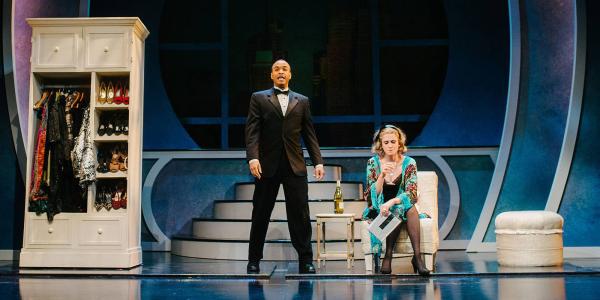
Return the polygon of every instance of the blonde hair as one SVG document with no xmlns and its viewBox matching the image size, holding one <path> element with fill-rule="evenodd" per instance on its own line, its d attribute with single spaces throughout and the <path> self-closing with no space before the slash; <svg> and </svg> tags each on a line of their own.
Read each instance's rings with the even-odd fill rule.
<svg viewBox="0 0 600 300">
<path fill-rule="evenodd" d="M 399 146 L 398 150 L 398 154 L 403 154 L 407 152 L 406 141 L 406 134 L 399 128 L 395 126 L 391 125 L 386 125 L 380 129 L 376 131 L 373 137 L 373 142 L 371 150 L 372 153 L 376 153 L 380 156 L 384 156 L 384 151 L 382 146 L 381 137 L 386 134 L 395 134 L 398 138 Z"/>
</svg>

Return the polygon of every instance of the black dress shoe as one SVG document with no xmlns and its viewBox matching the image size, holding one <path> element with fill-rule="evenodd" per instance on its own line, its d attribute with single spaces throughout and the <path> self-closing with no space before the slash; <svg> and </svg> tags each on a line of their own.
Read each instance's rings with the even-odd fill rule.
<svg viewBox="0 0 600 300">
<path fill-rule="evenodd" d="M 303 274 L 315 274 L 316 272 L 315 268 L 312 263 L 301 263 L 299 266 L 299 272 Z"/>
<path fill-rule="evenodd" d="M 247 273 L 250 274 L 257 274 L 260 272 L 259 263 L 260 262 L 249 262 L 247 266 Z"/>
</svg>

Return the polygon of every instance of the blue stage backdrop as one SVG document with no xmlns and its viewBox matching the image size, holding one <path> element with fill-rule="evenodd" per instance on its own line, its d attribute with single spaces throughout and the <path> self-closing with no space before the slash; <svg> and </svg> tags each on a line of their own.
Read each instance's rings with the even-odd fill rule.
<svg viewBox="0 0 600 300">
<path fill-rule="evenodd" d="M 520 92 L 515 130 L 510 157 L 501 191 L 496 206 L 492 220 L 501 212 L 513 210 L 544 210 L 556 170 L 564 135 L 569 104 L 574 55 L 574 8 L 573 1 L 563 1 L 568 5 L 560 5 L 552 1 L 521 1 L 521 25 L 522 51 Z M 491 221 L 485 236 L 485 242 L 495 241 L 494 222 Z"/>
<path fill-rule="evenodd" d="M 508 148 L 506 170 L 497 167 L 495 153 L 479 155 L 442 155 L 442 165 L 447 164 L 456 179 L 460 200 L 455 221 L 445 241 L 486 243 L 495 241 L 493 218 L 502 211 L 547 208 L 551 198 L 560 196 L 558 211 L 565 219 L 565 246 L 599 247 L 595 229 L 600 210 L 595 194 L 600 188 L 600 160 L 596 153 L 599 146 L 600 86 L 600 5 L 597 1 L 554 0 L 433 1 L 429 4 L 411 2 L 412 8 L 436 22 L 424 24 L 422 19 L 415 21 L 425 34 L 412 40 L 405 34 L 401 39 L 381 29 L 402 20 L 377 19 L 381 8 L 388 9 L 398 4 L 390 0 L 351 1 L 363 28 L 370 28 L 359 37 L 366 41 L 365 35 L 378 34 L 363 54 L 375 60 L 391 55 L 395 68 L 412 59 L 416 49 L 428 49 L 439 62 L 422 68 L 431 72 L 432 90 L 425 93 L 430 96 L 439 92 L 439 96 L 429 102 L 429 110 L 412 114 L 391 115 L 377 110 L 373 103 L 381 102 L 380 108 L 390 104 L 385 87 L 403 78 L 381 78 L 381 72 L 389 72 L 390 64 L 373 68 L 372 86 L 359 91 L 373 97 L 365 108 L 357 105 L 350 108 L 356 115 L 330 115 L 323 113 L 316 118 L 318 134 L 324 137 L 322 144 L 327 145 L 334 133 L 352 142 L 352 146 L 369 146 L 372 132 L 382 122 L 396 123 L 420 134 L 411 135 L 413 150 L 422 147 L 448 147 L 450 152 L 454 147 L 499 146 L 506 112 L 510 74 L 520 74 L 515 120 L 514 135 L 501 146 Z M 228 65 L 239 62 L 223 54 L 237 50 L 229 42 L 228 30 L 236 5 L 236 1 L 220 0 L 167 5 L 165 0 L 106 1 L 88 1 L 91 16 L 139 16 L 151 32 L 146 44 L 144 127 L 144 151 L 198 149 L 197 137 L 191 137 L 192 126 L 205 126 L 205 139 L 232 148 L 243 146 L 244 104 L 228 101 L 241 95 L 230 95 L 227 87 L 232 80 L 251 80 L 236 73 L 228 74 Z M 191 219 L 195 217 L 211 217 L 213 200 L 232 199 L 235 182 L 250 181 L 245 159 L 175 159 L 162 169 L 152 187 L 151 204 L 159 227 L 169 236 L 189 232 Z M 212 84 L 210 106 L 210 117 L 186 118 L 170 97 L 166 84 L 164 54 L 174 50 L 199 49 L 207 55 L 194 58 L 186 68 L 202 67 L 204 61 L 219 60 L 214 80 L 198 83 L 198 90 Z M 21 179 L 11 136 L 11 124 L 23 124 L 24 120 L 9 120 L 7 100 L 23 107 L 27 98 L 7 99 L 2 78 L 0 98 L 0 160 L 3 170 L 0 180 L 0 202 L 11 211 L 0 222 L 7 233 L 0 240 L 0 249 L 19 249 L 21 244 L 24 184 Z M 165 9 L 184 8 L 194 3 L 207 9 L 182 14 L 195 17 L 189 23 L 202 29 L 212 42 L 194 41 L 187 43 L 161 40 L 165 24 Z M 82 1 L 56 0 L 52 1 L 24 0 L 15 2 L 19 15 L 14 24 L 22 31 L 25 17 L 75 16 Z M 440 224 L 451 214 L 453 181 L 441 175 L 440 160 L 417 157 L 420 170 L 435 170 L 440 178 Z M 570 114 L 577 107 L 572 96 L 576 85 L 577 35 L 585 31 L 586 59 L 581 113 Z M 344 166 L 344 180 L 364 181 L 364 157 L 335 157 L 326 162 Z M 521 28 L 512 28 L 521 34 L 519 70 L 509 70 L 511 30 L 513 24 L 520 24 Z M 16 89 L 26 91 L 27 53 L 16 55 L 16 64 L 21 72 Z M 195 33 L 195 27 L 182 27 L 177 39 L 184 40 Z M 561 168 L 559 164 L 568 152 L 574 151 L 570 168 Z M 310 89 L 312 81 L 321 74 L 299 80 L 300 89 Z M 520 15 L 518 21 L 509 18 L 509 4 L 515 4 Z M 574 148 L 564 148 L 568 136 L 577 133 Z M 148 158 L 143 165 L 144 178 L 156 161 Z M 317 56 L 303 59 L 299 70 L 308 69 L 307 61 L 319 61 Z M 570 118 L 576 118 L 579 131 L 569 132 Z M 21 46 L 29 40 L 22 34 L 14 42 Z M 308 14 L 319 3 L 313 0 L 303 13 Z M 585 3 L 586 21 L 576 14 Z M 200 91 L 193 90 L 189 101 L 196 101 Z M 567 181 L 563 192 L 558 181 L 561 176 Z M 317 99 L 313 109 L 326 112 Z M 143 232 L 143 240 L 152 241 L 151 233 Z M 323 33 L 312 40 L 322 40 L 329 37 Z M 360 18 L 374 17 L 373 24 Z M 420 99 L 401 99 L 397 101 L 420 101 Z M 472 239 L 474 231 L 482 239 Z M 355 65 L 364 67 L 362 60 Z M 554 189 L 561 193 L 549 194 Z"/>
<path fill-rule="evenodd" d="M 596 1 L 587 1 L 586 5 L 587 15 L 587 42 L 586 65 L 582 111 L 573 160 L 566 188 L 563 195 L 561 204 L 558 212 L 565 218 L 565 225 L 564 240 L 565 246 L 596 247 L 600 246 L 600 239 L 598 239 L 598 220 L 600 220 L 600 202 L 597 194 L 600 190 L 600 157 L 598 153 L 600 146 L 600 126 L 599 122 L 600 110 L 600 3 Z"/>
</svg>

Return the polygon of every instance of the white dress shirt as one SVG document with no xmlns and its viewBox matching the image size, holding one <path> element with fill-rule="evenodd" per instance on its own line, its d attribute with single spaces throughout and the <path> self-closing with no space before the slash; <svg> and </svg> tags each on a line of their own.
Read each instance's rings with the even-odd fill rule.
<svg viewBox="0 0 600 300">
<path fill-rule="evenodd" d="M 282 110 L 282 114 L 285 116 L 289 102 L 289 98 L 287 94 L 280 93 L 276 95 L 278 96 L 277 97 Z M 273 87 L 277 90 L 284 92 L 288 91 L 289 93 L 289 88 L 281 89 L 277 87 Z"/>
</svg>

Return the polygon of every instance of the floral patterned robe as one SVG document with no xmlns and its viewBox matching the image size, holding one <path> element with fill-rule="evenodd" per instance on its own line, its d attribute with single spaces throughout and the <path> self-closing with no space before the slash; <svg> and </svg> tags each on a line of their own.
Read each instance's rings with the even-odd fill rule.
<svg viewBox="0 0 600 300">
<path fill-rule="evenodd" d="M 412 158 L 405 155 L 402 164 L 402 174 L 395 179 L 395 184 L 400 185 L 396 197 L 400 199 L 400 204 L 395 205 L 390 208 L 390 212 L 402 220 L 406 222 L 406 212 L 418 201 L 417 192 L 417 168 L 416 161 Z M 380 213 L 380 206 L 390 199 L 383 198 L 383 190 L 377 195 L 376 186 L 376 182 L 381 170 L 381 162 L 379 156 L 377 154 L 368 160 L 366 171 L 367 183 L 364 193 L 364 198 L 368 201 L 369 205 L 363 212 L 363 220 L 369 220 L 368 215 L 370 209 L 373 209 Z M 373 254 L 380 254 L 382 250 L 382 241 L 380 241 L 371 233 L 371 249 Z M 427 214 L 420 214 L 419 218 L 426 218 Z"/>
</svg>

